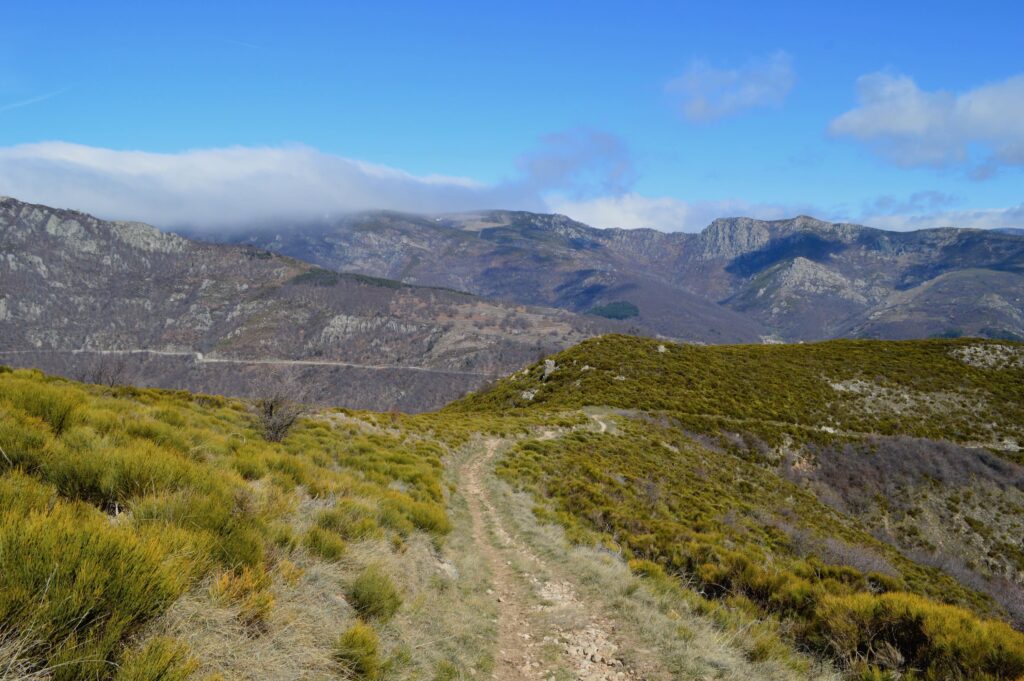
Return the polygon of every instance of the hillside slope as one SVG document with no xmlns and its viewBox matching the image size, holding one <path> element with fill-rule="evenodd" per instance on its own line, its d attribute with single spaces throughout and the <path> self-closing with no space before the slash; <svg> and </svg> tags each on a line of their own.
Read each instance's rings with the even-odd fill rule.
<svg viewBox="0 0 1024 681">
<path fill-rule="evenodd" d="M 509 681 L 567 678 L 664 680 L 712 676 L 729 680 L 835 678 L 829 666 L 783 647 L 759 658 L 735 643 L 733 625 L 690 610 L 684 595 L 657 590 L 606 550 L 572 547 L 551 527 L 538 525 L 523 498 L 512 495 L 492 476 L 493 459 L 521 439 L 564 437 L 585 424 L 577 415 L 542 418 L 409 416 L 321 410 L 304 419 L 278 444 L 262 440 L 254 405 L 214 396 L 125 387 L 87 386 L 25 370 L 0 370 L 0 677 L 14 681 L 170 681 L 342 679 L 495 679 Z"/>
<path fill-rule="evenodd" d="M 830 223 L 804 216 L 786 220 L 717 219 L 699 234 L 665 233 L 652 230 L 598 230 L 563 216 L 507 211 L 488 211 L 479 213 L 435 216 L 371 213 L 345 217 L 328 224 L 297 225 L 232 234 L 232 240 L 300 258 L 332 270 L 357 272 L 420 284 L 448 286 L 504 301 L 553 306 L 584 313 L 617 302 L 636 306 L 631 322 L 647 333 L 700 342 L 753 342 L 772 334 L 787 340 L 814 340 L 835 337 L 913 338 L 952 334 L 1024 339 L 1024 238 L 1010 233 L 945 228 L 908 232 L 891 232 L 852 224 Z M 945 286 L 943 298 L 928 295 L 929 288 L 942 277 L 970 270 L 975 285 L 962 289 Z"/>
<path fill-rule="evenodd" d="M 1015 679 L 1024 674 L 1023 587 L 1024 477 L 1020 454 L 1024 345 L 981 341 L 841 341 L 804 345 L 694 347 L 620 335 L 588 340 L 435 413 L 412 415 L 323 410 L 310 412 L 277 444 L 261 437 L 258 405 L 214 396 L 72 382 L 31 371 L 0 369 L 0 669 L 16 680 L 399 679 L 745 679 Z"/>
<path fill-rule="evenodd" d="M 1024 642 L 1017 634 L 987 641 L 991 624 L 969 623 L 974 616 L 1002 618 L 1024 627 L 1024 469 L 1020 445 L 1024 436 L 1024 345 L 979 341 L 837 341 L 808 345 L 693 347 L 619 336 L 592 339 L 448 407 L 450 413 L 562 414 L 583 409 L 601 424 L 600 433 L 582 432 L 556 440 L 521 442 L 499 464 L 499 473 L 512 484 L 535 495 L 538 516 L 562 524 L 579 542 L 601 542 L 632 558 L 635 571 L 695 589 L 706 599 L 693 606 L 760 615 L 750 635 L 755 645 L 770 648 L 776 636 L 835 658 L 846 668 L 870 673 L 918 671 L 922 678 L 1014 678 Z M 974 657 L 979 650 L 989 650 L 995 663 Z"/>
<path fill-rule="evenodd" d="M 569 345 L 615 324 L 605 319 L 586 319 L 561 311 L 493 303 L 456 291 L 415 287 L 354 275 L 340 276 L 299 261 L 251 248 L 199 243 L 137 223 L 106 222 L 84 215 L 0 198 L 0 362 L 50 370 L 77 377 L 115 373 L 120 381 L 246 395 L 255 376 L 266 373 L 268 363 L 287 368 L 307 387 L 306 399 L 350 406 L 418 410 L 437 407 L 494 376 L 508 372 L 546 353 Z"/>
<path fill-rule="evenodd" d="M 382 629 L 402 601 L 386 574 L 402 551 L 428 568 L 433 545 L 449 532 L 439 446 L 355 428 L 342 413 L 300 423 L 283 444 L 264 442 L 248 404 L 219 397 L 125 387 L 101 388 L 4 368 L 0 377 L 0 678 L 15 680 L 160 680 L 231 678 L 319 678 L 345 671 L 345 663 L 371 665 L 374 649 L 357 658 L 335 659 L 336 640 L 347 631 L 376 641 L 376 634 L 356 618 Z M 427 667 L 443 662 L 452 649 L 440 645 L 418 661 Z M 388 631 L 385 640 L 402 636 Z"/>
</svg>

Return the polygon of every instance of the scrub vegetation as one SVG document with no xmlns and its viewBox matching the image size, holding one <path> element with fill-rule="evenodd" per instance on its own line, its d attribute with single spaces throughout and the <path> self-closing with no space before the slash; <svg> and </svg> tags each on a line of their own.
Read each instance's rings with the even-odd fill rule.
<svg viewBox="0 0 1024 681">
<path fill-rule="evenodd" d="M 400 679 L 488 678 L 509 666 L 498 646 L 551 669 L 594 669 L 604 659 L 651 680 L 715 668 L 725 680 L 760 674 L 772 679 L 1016 679 L 1024 677 L 1022 518 L 1024 514 L 1024 345 L 961 339 L 906 342 L 837 341 L 795 346 L 681 346 L 650 339 L 610 336 L 594 339 L 506 378 L 435 413 L 412 415 L 294 407 L 288 427 L 268 434 L 265 405 L 215 396 L 62 380 L 33 371 L 0 369 L 0 677 L 22 680 Z M 566 637 L 531 638 L 527 620 L 545 622 Z M 591 653 L 582 639 L 610 646 L 614 631 L 620 653 Z M 647 635 L 659 644 L 633 652 Z M 537 604 L 506 602 L 517 594 Z M 528 569 L 534 581 L 515 582 Z"/>
<path fill-rule="evenodd" d="M 842 669 L 862 678 L 1012 679 L 1024 674 L 1024 636 L 1009 624 L 1017 614 L 975 581 L 923 559 L 839 504 L 827 504 L 821 488 L 805 484 L 793 469 L 814 470 L 842 452 L 854 457 L 853 445 L 887 453 L 888 437 L 923 443 L 903 450 L 926 461 L 901 467 L 934 466 L 923 454 L 949 457 L 945 480 L 930 478 L 931 488 L 978 482 L 981 468 L 1001 471 L 998 481 L 1008 496 L 1021 490 L 1019 441 L 1024 420 L 1024 370 L 1012 361 L 985 367 L 962 359 L 987 344 L 977 341 L 870 342 L 836 341 L 810 345 L 706 347 L 676 345 L 614 335 L 589 341 L 554 357 L 555 371 L 540 364 L 450 406 L 448 412 L 556 413 L 584 408 L 601 415 L 601 432 L 578 429 L 557 439 L 520 441 L 498 465 L 499 476 L 535 496 L 537 517 L 560 524 L 579 544 L 604 546 L 628 559 L 636 572 L 660 584 L 681 586 L 693 608 L 759 641 L 751 656 L 776 656 L 787 646 L 829 658 Z M 1021 573 L 1011 568 L 1000 597 L 1020 588 Z M 867 506 L 885 503 L 869 498 L 880 488 L 862 487 Z M 1011 542 L 998 558 L 1015 561 Z M 990 531 L 977 521 L 968 531 L 980 535 Z M 1008 515 L 1018 523 L 1021 508 L 1008 505 Z M 1024 347 L 1000 344 L 1017 358 Z M 957 468 L 956 456 L 978 462 Z M 952 479 L 958 469 L 969 471 L 964 479 Z"/>
<path fill-rule="evenodd" d="M 5 371 L 0 376 L 0 665 L 4 678 L 37 675 L 55 679 L 165 679 L 186 677 L 194 665 L 185 647 L 165 638 L 146 638 L 146 626 L 191 590 L 206 590 L 212 602 L 233 608 L 242 627 L 259 636 L 276 608 L 273 586 L 296 568 L 289 558 L 304 545 L 331 561 L 344 557 L 347 542 L 372 538 L 399 552 L 415 533 L 427 533 L 439 543 L 448 531 L 439 447 L 427 442 L 404 442 L 392 436 L 332 425 L 329 420 L 301 419 L 281 443 L 265 441 L 259 417 L 248 404 L 219 397 L 125 387 L 86 386 L 24 370 Z M 356 580 L 361 606 L 371 613 L 393 615 L 402 602 L 379 571 Z M 310 523 L 296 514 L 304 499 L 322 509 Z"/>
<path fill-rule="evenodd" d="M 1021 385 L 1024 380 L 1024 345 L 976 340 L 881 341 L 838 340 L 818 343 L 721 346 L 677 345 L 619 334 L 588 340 L 553 357 L 558 368 L 545 379 L 543 364 L 516 374 L 490 390 L 450 405 L 449 411 L 561 410 L 600 405 L 668 414 L 684 428 L 714 436 L 723 447 L 755 458 L 790 438 L 800 442 L 834 442 L 864 434 L 901 435 L 988 446 L 1017 463 L 1024 462 L 1024 403 L 1021 399 Z M 973 360 L 965 351 L 981 347 L 1010 348 L 1013 356 L 999 364 L 987 365 Z M 727 433 L 743 430 L 744 438 L 730 438 Z"/>
</svg>

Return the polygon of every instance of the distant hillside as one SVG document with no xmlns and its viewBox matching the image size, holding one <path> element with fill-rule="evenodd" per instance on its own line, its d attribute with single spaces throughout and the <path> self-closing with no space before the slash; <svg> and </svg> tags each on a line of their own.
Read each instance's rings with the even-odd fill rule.
<svg viewBox="0 0 1024 681">
<path fill-rule="evenodd" d="M 234 235 L 236 241 L 297 257 L 332 270 L 358 272 L 421 284 L 447 286 L 506 301 L 560 307 L 580 313 L 615 304 L 634 304 L 638 314 L 630 320 L 648 333 L 710 343 L 757 341 L 765 335 L 793 341 L 843 337 L 912 338 L 953 335 L 1024 339 L 1024 237 L 994 231 L 942 229 L 895 233 L 851 224 L 834 224 L 803 216 L 788 220 L 717 219 L 700 234 L 664 233 L 651 230 L 598 230 L 562 216 L 504 211 L 489 212 L 438 216 L 371 213 L 347 217 L 328 224 L 291 226 Z M 969 270 L 973 285 L 963 290 L 947 286 L 941 301 L 929 293 L 941 280 Z"/>
<path fill-rule="evenodd" d="M 488 379 L 616 325 L 598 317 L 584 318 L 562 311 L 494 303 L 452 290 L 416 287 L 360 275 L 341 275 L 257 248 L 199 243 L 137 223 L 107 222 L 82 214 L 0 198 L 0 363 L 34 366 L 80 378 L 108 377 L 120 382 L 246 395 L 253 378 L 270 372 L 289 373 L 303 383 L 306 399 L 354 406 L 416 410 L 438 407 Z"/>
</svg>

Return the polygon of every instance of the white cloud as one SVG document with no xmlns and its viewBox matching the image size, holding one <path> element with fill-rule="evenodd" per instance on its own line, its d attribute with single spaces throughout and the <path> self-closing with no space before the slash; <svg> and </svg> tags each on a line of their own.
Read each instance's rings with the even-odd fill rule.
<svg viewBox="0 0 1024 681">
<path fill-rule="evenodd" d="M 545 211 L 545 195 L 554 191 L 578 198 L 625 191 L 635 176 L 627 144 L 612 134 L 578 128 L 549 135 L 518 160 L 519 176 L 492 185 L 466 178 L 437 175 L 416 176 L 399 169 L 324 153 L 306 146 L 213 148 L 171 153 L 114 150 L 61 142 L 48 142 L 0 148 L 0 192 L 26 201 L 81 210 L 106 218 L 139 220 L 166 228 L 229 229 L 283 221 L 294 222 L 320 220 L 326 216 L 375 209 L 430 213 L 499 208 Z"/>
<path fill-rule="evenodd" d="M 681 110 L 684 117 L 692 122 L 706 122 L 730 116 L 752 108 L 780 106 L 793 87 L 796 79 L 791 57 L 785 52 L 779 51 L 762 58 L 750 61 L 741 68 L 733 69 L 718 68 L 702 60 L 692 62 L 686 72 L 666 85 L 666 92 L 681 98 Z"/>
<path fill-rule="evenodd" d="M 793 216 L 807 211 L 796 207 L 770 204 L 756 204 L 735 200 L 690 202 L 668 197 L 648 197 L 635 193 L 626 193 L 620 195 L 578 200 L 556 195 L 548 197 L 548 204 L 551 210 L 596 227 L 606 228 L 615 227 L 630 229 L 648 227 L 670 232 L 681 231 L 691 232 L 700 231 L 716 218 L 742 216 L 763 219 L 776 219 Z"/>
<path fill-rule="evenodd" d="M 738 201 L 688 202 L 668 197 L 648 197 L 629 191 L 634 171 L 628 148 L 617 137 L 596 131 L 576 130 L 546 136 L 539 147 L 519 158 L 520 177 L 496 184 L 485 184 L 466 178 L 434 175 L 416 176 L 398 169 L 327 154 L 308 147 L 201 149 L 172 154 L 113 150 L 59 142 L 51 142 L 0 148 L 0 192 L 26 201 L 85 211 L 105 218 L 139 220 L 166 228 L 188 227 L 197 230 L 228 230 L 280 222 L 311 222 L 346 213 L 378 209 L 431 213 L 498 208 L 559 212 L 596 227 L 650 227 L 670 231 L 697 231 L 721 215 L 754 215 L 758 217 L 780 217 L 793 213 L 784 207 L 753 205 Z"/>
<path fill-rule="evenodd" d="M 0 148 L 0 192 L 23 200 L 86 211 L 107 218 L 134 219 L 165 227 L 229 228 L 281 220 L 300 221 L 355 211 L 381 209 L 428 213 L 513 205 L 526 208 L 543 208 L 540 198 L 521 183 L 487 185 L 464 178 L 440 176 L 416 176 L 397 169 L 322 153 L 309 147 L 203 149 L 170 154 L 105 149 L 60 142 L 49 142 Z"/>
<path fill-rule="evenodd" d="M 631 153 L 626 143 L 619 137 L 605 132 L 583 128 L 549 134 L 543 137 L 539 147 L 521 156 L 517 164 L 524 175 L 526 184 L 539 192 L 568 189 L 576 196 L 591 196 L 605 194 L 618 194 L 627 190 L 635 180 L 635 172 Z"/>
<path fill-rule="evenodd" d="M 952 92 L 923 90 L 908 76 L 885 73 L 875 73 L 860 77 L 857 83 L 859 106 L 834 119 L 828 128 L 833 135 L 851 137 L 868 144 L 878 153 L 900 166 L 935 166 L 968 165 L 974 178 L 988 177 L 1002 166 L 1024 166 L 1024 74 L 957 94 Z"/>
<path fill-rule="evenodd" d="M 203 149 L 170 154 L 112 150 L 59 142 L 0 147 L 0 193 L 27 201 L 80 210 L 106 218 L 140 220 L 165 228 L 190 227 L 196 230 L 228 230 L 277 222 L 311 222 L 353 211 L 384 209 L 424 213 L 501 208 L 563 213 L 595 227 L 652 228 L 668 231 L 699 231 L 716 218 L 734 216 L 777 219 L 805 213 L 835 220 L 841 217 L 808 205 L 782 205 L 735 200 L 687 201 L 672 197 L 649 197 L 630 190 L 634 168 L 626 146 L 616 137 L 594 131 L 578 130 L 553 135 L 519 160 L 520 177 L 491 185 L 466 178 L 437 175 L 417 176 L 394 168 L 323 153 L 308 147 Z M 893 229 L 910 229 L 948 225 L 970 227 L 1024 226 L 1024 205 L 1008 209 L 951 211 L 955 199 L 936 192 L 920 192 L 906 198 L 882 197 L 865 205 L 855 222 Z"/>
<path fill-rule="evenodd" d="M 942 227 L 952 227 L 986 229 L 1013 227 L 1024 227 L 1024 203 L 1013 207 L 1001 208 L 950 210 L 942 210 L 930 212 L 906 213 L 863 213 L 857 221 L 874 227 L 899 231 L 903 231 Z"/>
<path fill-rule="evenodd" d="M 950 207 L 958 202 L 958 198 L 940 191 L 929 190 L 915 192 L 904 198 L 888 195 L 880 196 L 864 205 L 864 214 L 871 215 L 900 215 L 930 213 L 934 213 L 942 209 Z"/>
</svg>

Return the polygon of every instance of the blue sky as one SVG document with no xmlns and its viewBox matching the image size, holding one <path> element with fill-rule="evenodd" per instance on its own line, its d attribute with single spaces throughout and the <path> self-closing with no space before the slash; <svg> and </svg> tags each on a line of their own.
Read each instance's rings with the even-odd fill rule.
<svg viewBox="0 0 1024 681">
<path fill-rule="evenodd" d="M 169 226 L 187 223 L 214 228 L 235 222 L 298 219 L 367 208 L 438 211 L 493 207 L 557 210 L 600 226 L 698 230 L 714 216 L 742 214 L 771 218 L 803 213 L 903 229 L 924 226 L 1024 226 L 1024 7 L 1018 3 L 766 3 L 289 3 L 10 2 L 5 3 L 0 60 L 0 194 Z"/>
</svg>

